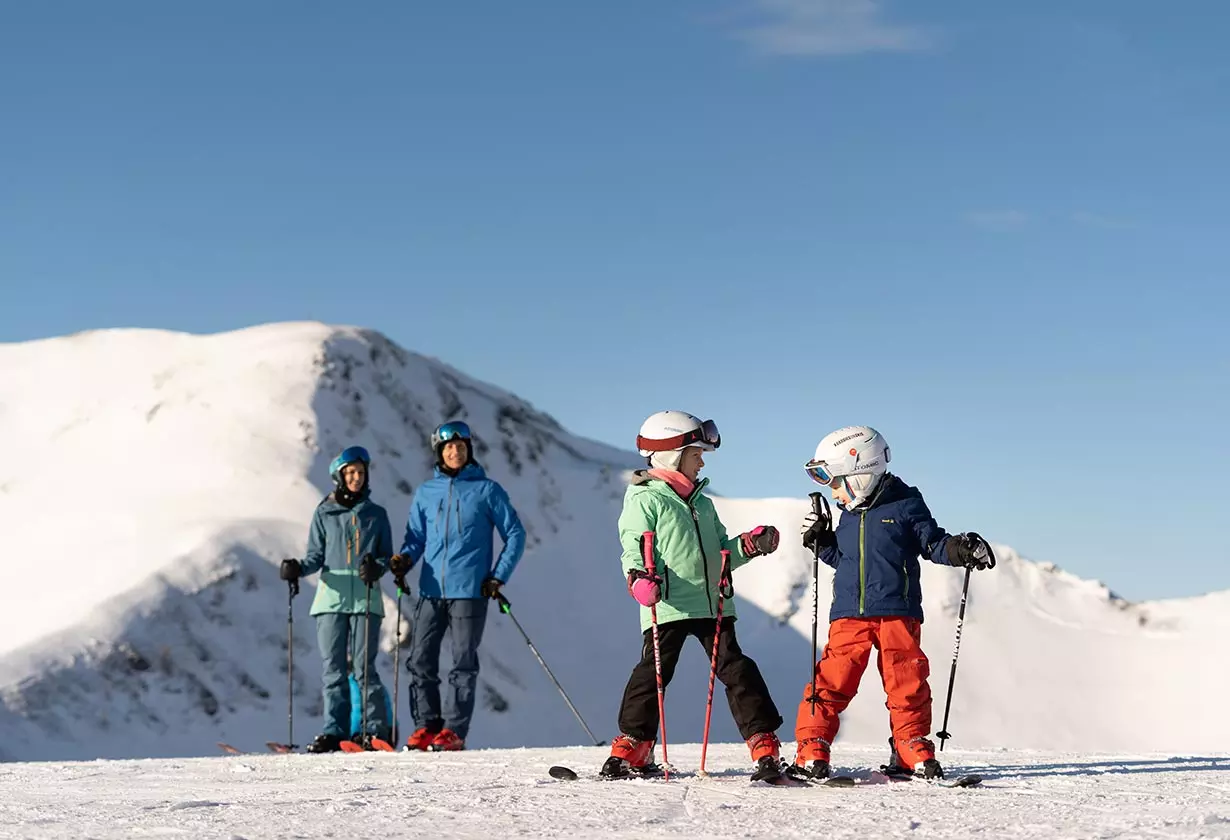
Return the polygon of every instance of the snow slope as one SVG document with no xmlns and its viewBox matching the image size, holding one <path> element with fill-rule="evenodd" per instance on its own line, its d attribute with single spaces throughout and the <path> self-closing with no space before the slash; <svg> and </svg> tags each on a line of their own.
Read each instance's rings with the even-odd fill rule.
<svg viewBox="0 0 1230 840">
<path fill-rule="evenodd" d="M 873 783 L 851 789 L 769 787 L 747 782 L 741 745 L 719 745 L 709 751 L 710 778 L 683 776 L 670 780 L 558 782 L 545 774 L 552 763 L 595 768 L 603 751 L 598 748 L 487 750 L 455 754 L 289 755 L 0 765 L 0 835 L 44 840 L 85 837 L 107 840 L 137 836 L 361 838 L 428 836 L 443 838 L 538 837 L 689 838 L 851 838 L 894 837 L 931 838 L 1006 837 L 1045 840 L 1115 837 L 1230 838 L 1230 756 L 1224 753 L 1084 755 L 1014 751 L 952 751 L 949 759 L 986 777 L 981 787 L 952 791 L 916 781 Z M 883 759 L 881 749 L 850 751 L 855 775 L 872 783 L 867 767 Z M 671 752 L 673 761 L 694 768 L 700 754 L 697 745 L 682 745 Z"/>
<path fill-rule="evenodd" d="M 361 443 L 374 452 L 374 499 L 387 507 L 398 531 L 414 487 L 430 473 L 427 435 L 440 420 L 463 416 L 476 431 L 480 462 L 508 489 L 530 532 L 529 550 L 507 591 L 520 621 L 599 737 L 611 738 L 622 684 L 638 653 L 636 606 L 622 590 L 615 525 L 627 470 L 641 465 L 635 454 L 577 438 L 517 396 L 398 347 L 376 332 L 293 322 L 204 337 L 145 330 L 104 331 L 0 347 L 0 439 L 10 444 L 0 465 L 0 573 L 13 584 L 0 624 L 0 760 L 209 754 L 218 739 L 248 745 L 287 737 L 286 590 L 275 572 L 279 558 L 301 555 L 312 510 L 327 488 L 327 462 L 344 444 Z M 1198 750 L 1230 747 L 1230 724 L 1209 699 L 1230 687 L 1225 673 L 1201 667 L 1218 654 L 1230 611 L 1230 595 L 1128 605 L 1104 588 L 997 546 L 1001 567 L 974 579 L 950 726 L 960 747 L 1008 745 L 1061 750 Z M 788 741 L 810 651 L 810 558 L 794 538 L 806 500 L 717 500 L 731 532 L 765 521 L 788 535 L 777 555 L 759 559 L 736 573 L 742 646 L 758 660 L 787 721 L 781 735 Z M 490 747 L 584 743 L 585 736 L 507 618 L 493 613 L 482 652 L 481 696 L 470 745 Z M 294 737 L 301 742 L 319 730 L 321 704 L 309 582 L 295 605 Z M 933 566 L 923 573 L 928 617 L 924 633 L 941 714 L 961 574 Z M 681 742 L 700 738 L 708 660 L 698 645 L 682 662 L 667 705 L 669 729 Z M 888 732 L 874 670 L 847 716 L 845 738 L 879 744 Z M 382 673 L 391 684 L 395 607 L 387 580 Z M 714 739 L 738 739 L 720 699 L 714 717 Z M 821 619 L 827 611 L 829 571 L 821 568 Z M 936 512 L 950 528 L 961 530 L 959 512 Z"/>
</svg>

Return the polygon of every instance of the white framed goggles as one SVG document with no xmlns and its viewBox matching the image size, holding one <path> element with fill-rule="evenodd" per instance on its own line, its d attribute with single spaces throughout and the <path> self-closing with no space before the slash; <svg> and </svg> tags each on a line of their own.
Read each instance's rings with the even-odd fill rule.
<svg viewBox="0 0 1230 840">
<path fill-rule="evenodd" d="M 827 486 L 832 486 L 833 482 L 841 476 L 833 474 L 826 462 L 813 460 L 804 465 L 805 470 L 815 483 Z"/>
</svg>

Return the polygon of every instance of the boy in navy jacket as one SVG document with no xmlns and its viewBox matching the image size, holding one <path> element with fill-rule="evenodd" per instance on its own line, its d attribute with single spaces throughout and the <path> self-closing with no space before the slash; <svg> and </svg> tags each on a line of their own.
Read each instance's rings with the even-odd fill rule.
<svg viewBox="0 0 1230 840">
<path fill-rule="evenodd" d="M 881 435 L 869 426 L 840 428 L 823 439 L 805 468 L 814 480 L 830 488 L 834 500 L 845 511 L 835 532 L 827 518 L 809 512 L 802 529 L 803 543 L 835 571 L 828 641 L 799 707 L 796 725 L 797 751 L 793 771 L 818 779 L 829 775 L 830 748 L 839 728 L 839 716 L 853 699 L 875 646 L 890 714 L 897 764 L 930 779 L 944 775 L 928 735 L 931 727 L 931 693 L 928 683 L 929 663 L 919 643 L 923 618 L 919 556 L 939 564 L 984 569 L 995 565 L 989 545 L 976 533 L 950 535 L 936 524 L 920 492 L 886 470 L 891 451 Z"/>
</svg>

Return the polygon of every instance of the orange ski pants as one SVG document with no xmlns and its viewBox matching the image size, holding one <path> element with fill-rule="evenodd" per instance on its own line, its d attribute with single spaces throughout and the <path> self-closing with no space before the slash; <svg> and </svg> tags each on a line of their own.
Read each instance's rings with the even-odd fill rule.
<svg viewBox="0 0 1230 840">
<path fill-rule="evenodd" d="M 921 621 L 906 617 L 881 617 L 877 618 L 840 618 L 830 624 L 829 635 L 820 660 L 816 665 L 814 682 L 806 687 L 797 715 L 796 734 L 802 752 L 806 750 L 802 742 L 819 740 L 809 747 L 815 754 L 804 756 L 807 760 L 828 757 L 828 749 L 838 732 L 840 716 L 855 695 L 874 646 L 878 651 L 877 663 L 886 693 L 895 748 L 908 767 L 935 755 L 932 742 L 926 739 L 931 727 L 931 693 L 928 683 L 929 663 L 920 645 Z M 812 704 L 813 691 L 817 702 Z"/>
</svg>

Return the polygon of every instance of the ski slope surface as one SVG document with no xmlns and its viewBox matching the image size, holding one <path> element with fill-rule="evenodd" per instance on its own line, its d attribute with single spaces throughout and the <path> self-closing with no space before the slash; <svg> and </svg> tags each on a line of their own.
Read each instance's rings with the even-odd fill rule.
<svg viewBox="0 0 1230 840">
<path fill-rule="evenodd" d="M 596 747 L 479 750 L 448 754 L 404 753 L 333 754 L 324 756 L 255 754 L 230 757 L 0 764 L 0 837 L 51 838 L 211 837 L 224 838 L 493 838 L 497 837 L 738 838 L 1007 837 L 1046 840 L 1116 837 L 1183 838 L 1230 838 L 1230 755 L 1082 754 L 1009 750 L 945 750 L 947 765 L 984 775 L 981 787 L 949 790 L 918 781 L 889 782 L 867 770 L 884 760 L 884 749 L 848 746 L 840 752 L 839 768 L 867 783 L 851 789 L 770 787 L 747 782 L 747 755 L 743 745 L 710 745 L 707 764 L 711 776 L 681 775 L 671 780 L 595 781 L 584 777 L 595 772 L 606 751 Z M 696 770 L 700 747 L 690 744 L 670 748 L 671 761 L 683 772 Z M 583 774 L 578 781 L 563 782 L 547 777 L 548 766 L 563 763 Z"/>
</svg>

